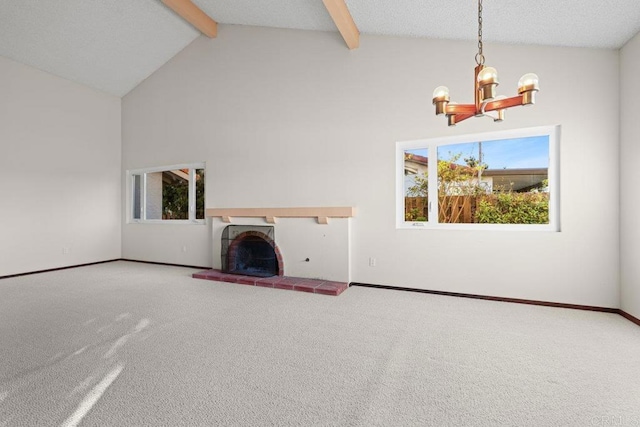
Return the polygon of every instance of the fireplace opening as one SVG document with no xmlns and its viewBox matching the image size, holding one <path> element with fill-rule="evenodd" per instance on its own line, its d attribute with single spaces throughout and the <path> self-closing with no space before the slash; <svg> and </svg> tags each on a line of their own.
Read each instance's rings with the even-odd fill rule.
<svg viewBox="0 0 640 427">
<path fill-rule="evenodd" d="M 229 225 L 222 232 L 222 272 L 260 277 L 268 277 L 282 274 L 282 258 L 274 241 L 274 231 L 272 226 L 257 226 Z"/>
<path fill-rule="evenodd" d="M 271 245 L 263 239 L 257 236 L 247 236 L 238 243 L 234 259 L 234 265 L 230 266 L 232 273 L 264 277 L 273 276 L 277 274 L 277 261 L 275 252 Z"/>
</svg>

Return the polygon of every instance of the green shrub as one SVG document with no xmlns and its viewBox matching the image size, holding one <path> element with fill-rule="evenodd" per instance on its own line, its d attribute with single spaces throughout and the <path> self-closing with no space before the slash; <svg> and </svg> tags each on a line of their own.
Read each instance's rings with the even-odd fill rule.
<svg viewBox="0 0 640 427">
<path fill-rule="evenodd" d="M 476 222 L 480 223 L 495 224 L 549 224 L 549 200 L 548 193 L 517 193 L 509 192 L 507 193 L 483 196 L 479 199 L 476 210 L 475 215 Z"/>
<path fill-rule="evenodd" d="M 405 221 L 420 221 L 420 214 L 420 210 L 416 208 L 412 208 L 409 212 L 405 212 Z"/>
</svg>

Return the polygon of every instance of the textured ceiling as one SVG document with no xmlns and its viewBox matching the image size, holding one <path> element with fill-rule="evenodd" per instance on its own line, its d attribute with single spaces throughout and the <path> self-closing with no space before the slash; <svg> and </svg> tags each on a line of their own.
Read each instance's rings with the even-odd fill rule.
<svg viewBox="0 0 640 427">
<path fill-rule="evenodd" d="M 640 0 L 483 0 L 483 40 L 508 43 L 607 48 L 619 48 L 640 30 Z M 362 34 L 381 34 L 450 39 L 472 40 L 477 37 L 477 2 L 473 0 L 346 0 L 355 22 Z"/>
<path fill-rule="evenodd" d="M 0 55 L 112 94 L 123 96 L 196 38 L 199 33 L 170 11 L 158 0 L 0 0 Z M 640 0 L 484 0 L 484 41 L 496 42 L 606 48 L 619 48 L 640 30 Z M 477 6 L 475 0 L 345 0 L 362 34 L 390 35 L 465 40 L 474 40 L 477 36 Z M 320 0 L 194 0 L 194 2 L 219 23 L 326 31 L 337 31 Z"/>
<path fill-rule="evenodd" d="M 118 96 L 124 95 L 197 37 L 199 33 L 156 0 L 0 0 L 0 55 L 51 73 Z"/>
<path fill-rule="evenodd" d="M 322 0 L 234 0 L 230 1 L 218 0 L 191 0 L 217 22 L 224 24 L 235 24 L 271 27 L 326 31 L 332 31 L 336 28 L 324 6 Z"/>
</svg>

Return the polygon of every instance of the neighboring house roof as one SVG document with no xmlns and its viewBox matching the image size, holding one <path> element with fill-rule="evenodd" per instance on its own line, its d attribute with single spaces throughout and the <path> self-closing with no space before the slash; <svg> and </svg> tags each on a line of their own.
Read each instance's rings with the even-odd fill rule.
<svg viewBox="0 0 640 427">
<path fill-rule="evenodd" d="M 483 176 L 507 176 L 536 175 L 548 175 L 548 168 L 523 168 L 521 169 L 487 169 L 483 171 Z"/>
<path fill-rule="evenodd" d="M 415 174 L 424 173 L 427 171 L 428 163 L 428 158 L 424 156 L 414 154 L 405 152 L 405 156 L 404 164 L 405 174 Z"/>
<path fill-rule="evenodd" d="M 412 162 L 425 165 L 428 165 L 428 157 L 423 156 L 415 154 L 405 152 L 405 162 L 409 161 Z"/>
<path fill-rule="evenodd" d="M 482 177 L 491 177 L 493 181 L 493 187 L 495 191 L 500 189 L 516 191 L 526 191 L 543 186 L 543 181 L 548 178 L 548 168 L 525 168 L 521 169 L 488 169 L 482 172 Z"/>
</svg>

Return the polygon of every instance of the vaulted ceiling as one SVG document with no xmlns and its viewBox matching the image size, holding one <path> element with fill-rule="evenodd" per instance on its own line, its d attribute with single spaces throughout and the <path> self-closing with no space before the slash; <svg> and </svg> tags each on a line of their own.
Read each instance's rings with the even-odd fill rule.
<svg viewBox="0 0 640 427">
<path fill-rule="evenodd" d="M 118 96 L 123 96 L 201 34 L 159 0 L 0 0 L 0 55 L 51 73 Z M 483 39 L 489 42 L 619 49 L 640 30 L 640 0 L 484 0 Z M 344 0 L 361 35 L 387 35 L 462 40 L 475 40 L 477 36 L 477 4 L 474 0 Z M 338 31 L 322 0 L 192 0 L 198 7 L 220 24 L 246 25 L 333 32 Z"/>
</svg>

